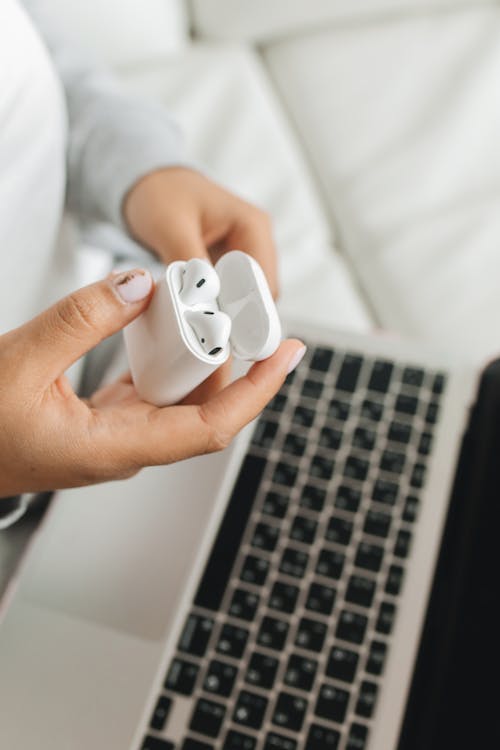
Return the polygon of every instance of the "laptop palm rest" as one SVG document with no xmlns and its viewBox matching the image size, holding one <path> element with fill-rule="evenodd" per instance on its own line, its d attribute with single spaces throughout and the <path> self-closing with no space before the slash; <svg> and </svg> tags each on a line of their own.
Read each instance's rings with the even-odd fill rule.
<svg viewBox="0 0 500 750">
<path fill-rule="evenodd" d="M 184 586 L 208 523 L 229 452 L 201 457 L 172 466 L 151 468 L 126 481 L 61 492 L 55 500 L 56 507 L 50 512 L 42 535 L 44 544 L 35 544 L 22 576 L 20 593 L 24 600 L 74 617 L 92 621 L 143 639 L 158 641 L 163 639 L 171 626 Z"/>
</svg>

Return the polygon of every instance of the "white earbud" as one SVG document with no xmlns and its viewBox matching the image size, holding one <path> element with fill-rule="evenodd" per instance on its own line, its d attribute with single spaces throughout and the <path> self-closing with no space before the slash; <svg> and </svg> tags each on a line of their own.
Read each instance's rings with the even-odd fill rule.
<svg viewBox="0 0 500 750">
<path fill-rule="evenodd" d="M 188 306 L 210 302 L 214 302 L 218 296 L 220 291 L 220 280 L 218 275 L 213 266 L 207 261 L 195 258 L 188 261 L 185 266 L 182 273 L 182 287 L 180 291 L 180 298 L 183 303 Z"/>
<path fill-rule="evenodd" d="M 230 317 L 226 314 L 220 311 L 215 312 L 199 310 L 193 310 L 185 312 L 185 319 L 194 331 L 199 342 L 205 352 L 210 355 L 215 356 L 221 352 L 227 345 L 230 337 L 232 323 Z"/>
</svg>

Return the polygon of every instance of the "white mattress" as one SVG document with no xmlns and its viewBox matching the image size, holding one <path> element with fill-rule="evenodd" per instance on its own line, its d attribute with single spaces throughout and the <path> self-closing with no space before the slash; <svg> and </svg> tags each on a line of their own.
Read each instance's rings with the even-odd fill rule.
<svg viewBox="0 0 500 750">
<path fill-rule="evenodd" d="M 271 87 L 257 55 L 252 49 L 241 45 L 219 44 L 196 44 L 170 62 L 122 71 L 123 78 L 131 88 L 161 99 L 175 116 L 186 135 L 188 148 L 203 169 L 208 170 L 219 182 L 268 211 L 273 218 L 280 263 L 282 311 L 291 316 L 346 329 L 365 330 L 373 324 L 343 258 L 335 251 L 333 235 L 311 173 Z"/>
<path fill-rule="evenodd" d="M 337 227 L 340 246 L 351 262 L 383 325 L 403 333 L 466 348 L 482 358 L 500 350 L 500 58 L 500 7 L 476 7 L 426 17 L 404 16 L 390 22 L 352 25 L 296 37 L 266 47 L 263 54 L 269 71 L 322 186 L 329 211 Z"/>
</svg>

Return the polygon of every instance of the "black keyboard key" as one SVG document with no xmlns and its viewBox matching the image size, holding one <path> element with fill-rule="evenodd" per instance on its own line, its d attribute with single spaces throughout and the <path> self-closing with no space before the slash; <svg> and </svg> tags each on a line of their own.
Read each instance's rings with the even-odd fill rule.
<svg viewBox="0 0 500 750">
<path fill-rule="evenodd" d="M 297 425 L 300 425 L 304 427 L 309 427 L 313 424 L 315 415 L 315 411 L 302 405 L 298 405 L 295 410 L 292 418 L 292 422 Z"/>
<path fill-rule="evenodd" d="M 347 546 L 349 543 L 351 538 L 353 527 L 353 523 L 346 519 L 336 516 L 332 516 L 329 521 L 327 530 L 324 537 L 329 541 L 340 545 Z"/>
<path fill-rule="evenodd" d="M 251 546 L 270 552 L 274 551 L 279 538 L 279 528 L 275 526 L 261 522 L 256 525 L 253 536 L 251 540 Z"/>
<path fill-rule="evenodd" d="M 175 750 L 174 744 L 168 741 L 151 736 L 147 736 L 144 740 L 140 750 Z"/>
<path fill-rule="evenodd" d="M 400 558 L 404 558 L 408 557 L 410 550 L 411 546 L 412 536 L 410 532 L 405 530 L 400 530 L 398 532 L 394 548 L 394 555 Z"/>
<path fill-rule="evenodd" d="M 175 692 L 188 696 L 192 694 L 194 689 L 199 670 L 199 666 L 190 662 L 177 658 L 172 661 L 165 683 L 165 687 Z"/>
<path fill-rule="evenodd" d="M 322 347 L 318 347 L 314 349 L 314 350 L 310 365 L 310 369 L 319 371 L 320 372 L 326 372 L 329 370 L 333 357 L 333 350 Z"/>
<path fill-rule="evenodd" d="M 273 421 L 268 421 L 264 419 L 260 419 L 254 431 L 252 438 L 252 444 L 269 450 L 273 443 L 278 430 L 278 423 Z"/>
<path fill-rule="evenodd" d="M 158 731 L 162 731 L 166 723 L 170 709 L 172 705 L 172 699 L 166 696 L 160 696 L 155 707 L 150 723 L 151 728 Z"/>
<path fill-rule="evenodd" d="M 401 474 L 405 465 L 406 459 L 404 454 L 391 450 L 385 450 L 382 455 L 380 463 L 380 470 L 396 474 Z"/>
<path fill-rule="evenodd" d="M 316 724 L 312 724 L 309 729 L 305 747 L 305 750 L 338 750 L 340 739 L 339 731 Z"/>
<path fill-rule="evenodd" d="M 277 465 L 274 471 L 273 478 L 274 483 L 283 485 L 290 488 L 294 486 L 298 471 L 298 467 L 282 461 L 277 464 Z"/>
<path fill-rule="evenodd" d="M 290 687 L 306 691 L 310 691 L 312 688 L 317 669 L 318 661 L 295 654 L 291 654 L 288 661 L 284 677 L 284 682 Z"/>
<path fill-rule="evenodd" d="M 437 395 L 441 394 L 443 392 L 446 380 L 444 375 L 440 374 L 437 374 L 434 380 L 432 387 L 432 392 Z"/>
<path fill-rule="evenodd" d="M 394 408 L 396 412 L 410 416 L 414 416 L 416 414 L 418 407 L 418 400 L 416 397 L 410 396 L 406 394 L 399 394 L 396 400 Z"/>
<path fill-rule="evenodd" d="M 345 747 L 345 750 L 365 750 L 368 736 L 368 731 L 366 727 L 356 723 L 352 723 Z"/>
<path fill-rule="evenodd" d="M 283 452 L 287 453 L 300 458 L 304 453 L 306 449 L 307 445 L 307 441 L 305 437 L 301 435 L 293 433 L 289 433 L 286 437 L 283 446 Z"/>
<path fill-rule="evenodd" d="M 437 403 L 431 402 L 428 407 L 426 412 L 425 419 L 427 423 L 432 425 L 436 423 L 438 417 L 439 411 L 439 407 Z"/>
<path fill-rule="evenodd" d="M 366 478 L 369 468 L 369 461 L 354 455 L 349 455 L 346 460 L 344 467 L 344 475 L 353 479 L 363 482 Z"/>
<path fill-rule="evenodd" d="M 191 614 L 187 620 L 178 645 L 179 650 L 196 656 L 204 656 L 215 621 L 208 617 Z"/>
<path fill-rule="evenodd" d="M 359 655 L 355 652 L 335 645 L 331 650 L 326 670 L 327 676 L 349 683 L 353 682 L 358 664 L 359 660 Z"/>
<path fill-rule="evenodd" d="M 189 726 L 192 731 L 215 738 L 218 736 L 223 722 L 226 710 L 224 706 L 220 704 L 201 697 L 197 702 L 194 709 Z"/>
<path fill-rule="evenodd" d="M 355 565 L 358 567 L 369 570 L 373 572 L 379 572 L 382 563 L 384 551 L 382 547 L 364 542 L 360 542 L 357 551 L 355 559 Z"/>
<path fill-rule="evenodd" d="M 248 665 L 245 677 L 245 681 L 257 687 L 268 689 L 272 689 L 279 664 L 278 659 L 255 651 L 251 656 Z"/>
<path fill-rule="evenodd" d="M 293 521 L 290 532 L 290 538 L 295 541 L 310 545 L 314 542 L 317 528 L 317 522 L 309 518 L 303 516 L 297 515 Z"/>
<path fill-rule="evenodd" d="M 409 442 L 412 432 L 412 428 L 410 424 L 396 421 L 393 421 L 389 428 L 388 435 L 388 439 L 391 441 L 401 443 L 405 445 Z"/>
<path fill-rule="evenodd" d="M 269 563 L 266 559 L 252 555 L 247 555 L 244 560 L 240 575 L 241 580 L 249 584 L 261 586 L 265 583 L 269 569 Z"/>
<path fill-rule="evenodd" d="M 385 592 L 393 596 L 398 596 L 401 592 L 402 585 L 404 576 L 404 572 L 403 568 L 397 565 L 391 565 L 389 569 L 385 587 Z"/>
<path fill-rule="evenodd" d="M 268 700 L 261 695 L 242 690 L 239 695 L 235 707 L 233 717 L 233 722 L 255 729 L 259 729 L 262 725 L 268 702 Z"/>
<path fill-rule="evenodd" d="M 338 620 L 336 632 L 336 636 L 341 639 L 352 643 L 361 644 L 364 638 L 365 633 L 368 620 L 366 616 L 346 610 L 343 610 L 340 614 Z"/>
<path fill-rule="evenodd" d="M 356 604 L 363 607 L 371 607 L 376 588 L 375 581 L 358 575 L 352 575 L 349 580 L 345 596 L 346 601 Z"/>
<path fill-rule="evenodd" d="M 280 734 L 273 732 L 267 733 L 266 739 L 263 750 L 297 750 L 297 742 L 290 738 Z"/>
<path fill-rule="evenodd" d="M 381 419 L 383 414 L 384 408 L 382 403 L 371 399 L 365 399 L 362 404 L 361 409 L 361 416 L 370 421 L 377 422 Z"/>
<path fill-rule="evenodd" d="M 299 593 L 299 588 L 291 584 L 280 581 L 276 581 L 273 586 L 269 600 L 269 608 L 278 610 L 282 612 L 291 613 L 294 611 Z"/>
<path fill-rule="evenodd" d="M 389 635 L 392 631 L 396 613 L 396 608 L 394 604 L 387 602 L 382 602 L 379 612 L 375 627 L 376 631 L 385 635 Z"/>
<path fill-rule="evenodd" d="M 249 631 L 243 628 L 231 624 L 225 623 L 222 627 L 216 647 L 216 651 L 221 654 L 237 659 L 241 657 L 244 651 L 248 639 Z"/>
<path fill-rule="evenodd" d="M 377 696 L 377 685 L 371 682 L 363 681 L 361 684 L 357 702 L 356 705 L 355 710 L 357 714 L 365 718 L 369 718 L 372 716 Z"/>
<path fill-rule="evenodd" d="M 380 479 L 377 479 L 375 483 L 372 496 L 373 500 L 377 502 L 390 505 L 394 505 L 396 501 L 398 493 L 398 484 Z"/>
<path fill-rule="evenodd" d="M 337 580 L 340 578 L 343 568 L 345 560 L 345 555 L 335 550 L 324 549 L 320 551 L 316 568 L 316 572 L 320 575 Z"/>
<path fill-rule="evenodd" d="M 183 742 L 181 750 L 214 750 L 214 745 L 210 744 L 188 737 Z"/>
<path fill-rule="evenodd" d="M 342 432 L 332 427 L 324 426 L 321 431 L 319 438 L 319 445 L 330 450 L 338 450 L 341 444 L 342 440 Z"/>
<path fill-rule="evenodd" d="M 265 409 L 268 410 L 274 411 L 279 413 L 283 411 L 286 405 L 287 401 L 287 396 L 283 393 L 279 391 L 269 403 Z"/>
<path fill-rule="evenodd" d="M 302 578 L 304 576 L 307 566 L 309 557 L 308 553 L 289 547 L 283 552 L 279 568 L 280 572 L 287 575 L 298 578 Z"/>
<path fill-rule="evenodd" d="M 233 594 L 231 602 L 229 606 L 228 613 L 233 617 L 251 622 L 255 617 L 259 603 L 259 596 L 255 594 L 242 589 L 236 589 Z"/>
<path fill-rule="evenodd" d="M 303 384 L 301 392 L 303 397 L 314 399 L 319 399 L 323 390 L 323 383 L 320 381 L 310 379 L 306 379 Z"/>
<path fill-rule="evenodd" d="M 363 529 L 365 533 L 382 538 L 386 538 L 389 532 L 392 519 L 390 515 L 380 511 L 369 510 L 366 515 Z"/>
<path fill-rule="evenodd" d="M 343 400 L 338 398 L 333 398 L 329 405 L 328 412 L 328 416 L 333 419 L 340 421 L 346 421 L 349 415 L 350 410 L 350 406 L 349 402 Z"/>
<path fill-rule="evenodd" d="M 374 391 L 381 393 L 385 393 L 388 391 L 394 367 L 390 362 L 378 360 L 374 363 L 368 383 L 368 389 Z"/>
<path fill-rule="evenodd" d="M 344 721 L 350 696 L 349 692 L 341 688 L 328 684 L 323 684 L 320 688 L 315 710 L 315 714 L 319 717 L 340 723 Z"/>
<path fill-rule="evenodd" d="M 410 480 L 410 485 L 415 488 L 419 489 L 424 485 L 426 474 L 426 465 L 418 463 L 414 466 Z"/>
<path fill-rule="evenodd" d="M 251 512 L 266 463 L 264 458 L 248 455 L 243 463 L 228 504 L 207 564 L 194 601 L 194 605 L 215 611 L 219 610 L 236 557 L 241 545 L 241 541 Z"/>
<path fill-rule="evenodd" d="M 237 668 L 230 664 L 216 660 L 212 660 L 209 665 L 203 684 L 203 689 L 208 692 L 222 696 L 227 697 L 231 694 L 237 674 Z"/>
<path fill-rule="evenodd" d="M 361 491 L 348 485 L 340 485 L 338 488 L 335 501 L 335 508 L 352 513 L 356 513 L 359 507 L 361 500 Z"/>
<path fill-rule="evenodd" d="M 316 454 L 312 459 L 309 470 L 311 475 L 323 480 L 329 480 L 333 473 L 335 465 L 334 460 L 320 454 Z"/>
<path fill-rule="evenodd" d="M 424 378 L 424 371 L 419 368 L 410 367 L 406 367 L 403 372 L 402 382 L 406 385 L 418 388 L 422 385 Z"/>
<path fill-rule="evenodd" d="M 419 454 L 426 456 L 430 453 L 432 445 L 433 438 L 431 433 L 425 432 L 421 436 L 419 443 L 418 450 Z"/>
<path fill-rule="evenodd" d="M 301 506 L 316 512 L 321 512 L 324 506 L 326 495 L 326 490 L 312 485 L 305 485 L 302 491 L 300 501 Z"/>
<path fill-rule="evenodd" d="M 411 523 L 415 522 L 418 515 L 420 502 L 418 498 L 414 496 L 408 496 L 405 502 L 405 504 L 402 517 L 404 521 Z"/>
<path fill-rule="evenodd" d="M 370 646 L 369 653 L 365 669 L 368 673 L 379 676 L 383 672 L 387 650 L 386 644 L 380 641 L 373 640 Z"/>
<path fill-rule="evenodd" d="M 296 634 L 295 645 L 301 648 L 317 652 L 321 652 L 327 632 L 327 627 L 324 623 L 306 618 L 302 618 L 299 623 Z"/>
<path fill-rule="evenodd" d="M 336 590 L 328 586 L 313 582 L 310 585 L 305 604 L 306 609 L 324 615 L 330 615 L 335 602 Z"/>
<path fill-rule="evenodd" d="M 272 490 L 266 495 L 262 509 L 265 514 L 281 519 L 285 517 L 288 507 L 289 498 Z"/>
<path fill-rule="evenodd" d="M 336 389 L 345 391 L 351 393 L 355 391 L 362 365 L 362 359 L 359 357 L 351 355 L 346 355 L 342 363 L 336 383 Z"/>
<path fill-rule="evenodd" d="M 257 742 L 255 738 L 251 736 L 234 730 L 230 730 L 227 735 L 221 750 L 255 750 Z"/>
<path fill-rule="evenodd" d="M 287 638 L 289 627 L 288 622 L 267 616 L 262 620 L 257 637 L 257 642 L 259 645 L 270 649 L 279 650 L 283 649 Z"/>
<path fill-rule="evenodd" d="M 375 445 L 376 437 L 376 433 L 372 430 L 366 427 L 357 427 L 353 435 L 352 445 L 363 450 L 371 451 Z"/>
<path fill-rule="evenodd" d="M 307 701 L 303 698 L 285 692 L 281 692 L 278 697 L 271 720 L 273 724 L 285 728 L 289 730 L 299 732 L 302 726 L 307 708 Z"/>
</svg>

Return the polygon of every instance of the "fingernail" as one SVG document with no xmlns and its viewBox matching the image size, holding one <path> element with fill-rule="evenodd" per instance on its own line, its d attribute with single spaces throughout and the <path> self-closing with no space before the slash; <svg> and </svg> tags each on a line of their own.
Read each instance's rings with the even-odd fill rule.
<svg viewBox="0 0 500 750">
<path fill-rule="evenodd" d="M 306 353 L 307 347 L 304 345 L 296 351 L 291 358 L 288 365 L 287 374 L 291 373 L 298 365 L 301 361 Z"/>
<path fill-rule="evenodd" d="M 128 304 L 137 302 L 147 297 L 151 290 L 153 282 L 151 274 L 147 270 L 141 269 L 136 269 L 121 273 L 111 280 L 118 294 L 123 301 Z"/>
</svg>

